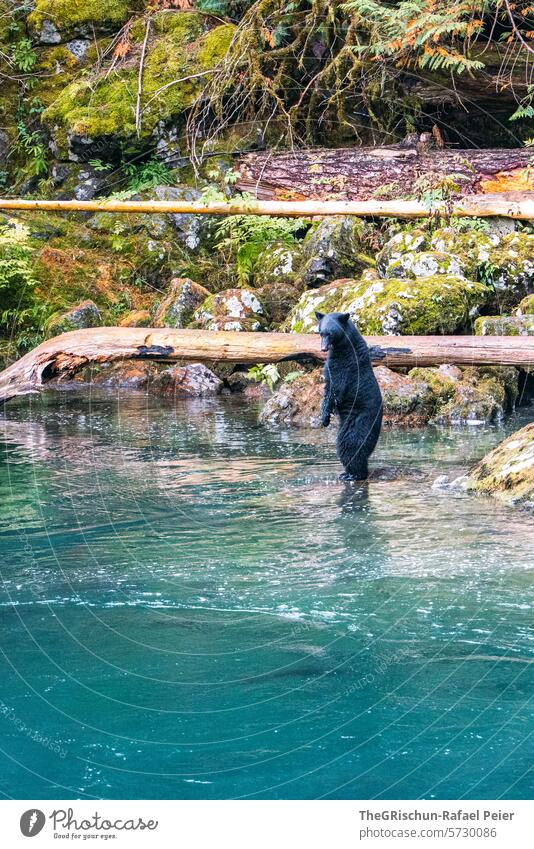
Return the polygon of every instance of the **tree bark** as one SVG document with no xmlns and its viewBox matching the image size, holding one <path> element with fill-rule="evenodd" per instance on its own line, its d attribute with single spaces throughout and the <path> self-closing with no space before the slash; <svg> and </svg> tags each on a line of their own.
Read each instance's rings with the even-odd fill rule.
<svg viewBox="0 0 534 849">
<path fill-rule="evenodd" d="M 40 391 L 48 381 L 71 375 L 88 364 L 125 360 L 194 361 L 222 361 L 246 364 L 266 363 L 304 359 L 322 360 L 326 357 L 320 350 L 320 340 L 318 334 L 251 333 L 161 329 L 103 327 L 68 332 L 44 342 L 0 374 L 0 402 L 14 397 Z M 526 367 L 534 366 L 534 337 L 409 336 L 401 337 L 366 337 L 368 344 L 375 347 L 372 353 L 374 363 L 394 367 L 428 366 L 449 363 L 468 365 L 510 365 Z"/>
<path fill-rule="evenodd" d="M 412 143 L 372 148 L 314 149 L 274 154 L 267 152 L 249 154 L 242 158 L 237 189 L 251 193 L 260 200 L 285 199 L 344 199 L 352 201 L 366 201 L 409 197 L 424 180 L 435 182 L 447 176 L 459 174 L 458 184 L 461 195 L 466 195 L 520 191 L 531 192 L 534 188 L 533 176 L 528 170 L 531 153 L 526 149 L 438 150 L 424 150 L 424 142 L 417 141 Z"/>
<path fill-rule="evenodd" d="M 534 191 L 514 191 L 510 192 L 469 195 L 451 203 L 435 202 L 431 205 L 417 200 L 322 200 L 318 199 L 302 200 L 260 200 L 253 202 L 237 198 L 229 202 L 216 202 L 208 203 L 172 201 L 122 201 L 105 199 L 88 201 L 60 200 L 0 199 L 0 210 L 43 211 L 81 211 L 85 212 L 190 214 L 279 216 L 298 217 L 345 215 L 416 219 L 427 218 L 441 210 L 448 215 L 464 217 L 505 217 L 528 220 L 534 219 Z"/>
</svg>

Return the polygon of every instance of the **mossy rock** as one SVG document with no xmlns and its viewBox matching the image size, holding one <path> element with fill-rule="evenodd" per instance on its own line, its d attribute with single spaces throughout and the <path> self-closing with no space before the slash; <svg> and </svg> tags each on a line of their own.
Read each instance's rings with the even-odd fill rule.
<svg viewBox="0 0 534 849">
<path fill-rule="evenodd" d="M 123 327 L 148 327 L 152 324 L 150 312 L 147 310 L 135 310 L 127 313 L 119 322 L 118 326 Z"/>
<path fill-rule="evenodd" d="M 435 251 L 425 251 L 415 252 L 411 251 L 404 253 L 390 262 L 385 266 L 381 276 L 388 278 L 409 279 L 423 278 L 439 275 L 449 275 L 460 277 L 465 277 L 465 266 L 461 259 L 453 254 Z"/>
<path fill-rule="evenodd" d="M 470 367 L 462 369 L 462 379 L 455 384 L 454 392 L 448 401 L 437 409 L 432 420 L 436 424 L 457 425 L 479 425 L 501 420 L 506 412 L 512 409 L 518 394 L 518 372 L 515 368 L 500 366 Z"/>
<path fill-rule="evenodd" d="M 72 308 L 66 312 L 58 314 L 57 313 L 50 317 L 46 324 L 45 329 L 47 336 L 52 337 L 67 332 L 86 328 L 97 327 L 102 324 L 102 319 L 100 311 L 95 303 L 89 299 Z"/>
<path fill-rule="evenodd" d="M 507 504 L 534 508 L 534 422 L 525 427 L 510 436 L 484 457 L 482 461 L 473 468 L 462 483 L 465 489 L 474 493 L 490 495 Z"/>
<path fill-rule="evenodd" d="M 266 246 L 260 253 L 255 263 L 253 277 L 261 301 L 275 326 L 281 323 L 298 301 L 302 293 L 304 286 L 297 278 L 302 259 L 302 249 L 300 244 L 277 241 Z"/>
<path fill-rule="evenodd" d="M 150 137 L 159 123 L 179 114 L 192 104 L 202 85 L 202 78 L 192 78 L 159 92 L 167 83 L 212 69 L 225 55 L 235 30 L 232 24 L 223 24 L 207 32 L 203 31 L 203 18 L 192 11 L 178 15 L 156 14 L 153 19 L 154 31 L 146 53 L 143 74 L 143 109 L 141 127 L 141 137 Z M 107 76 L 107 69 L 73 82 L 65 88 L 43 114 L 43 118 L 48 124 L 61 123 L 71 133 L 92 138 L 107 137 L 131 137 L 136 135 L 135 122 L 139 66 L 144 27 L 132 34 L 137 39 L 129 59 Z M 171 26 L 170 17 L 175 19 Z"/>
<path fill-rule="evenodd" d="M 143 3 L 139 0 L 109 0 L 105 2 L 98 0 L 36 0 L 34 8 L 28 17 L 27 22 L 30 31 L 39 35 L 47 21 L 64 37 L 71 34 L 91 34 L 95 31 L 116 29 L 118 25 L 125 23 L 134 11 L 142 9 Z"/>
<path fill-rule="evenodd" d="M 531 294 L 522 299 L 515 311 L 515 315 L 519 316 L 526 315 L 534 315 L 534 294 Z"/>
<path fill-rule="evenodd" d="M 344 276 L 353 276 L 365 267 L 359 258 L 365 225 L 360 219 L 348 216 L 326 218 L 308 232 L 302 244 L 302 253 L 301 266 L 298 271 L 297 282 L 301 287 L 319 287 L 328 281 Z"/>
<path fill-rule="evenodd" d="M 245 288 L 239 289 L 234 288 L 210 295 L 194 313 L 194 319 L 190 326 L 196 328 L 216 331 L 221 330 L 248 331 L 255 331 L 264 329 L 267 322 L 266 312 L 255 290 Z"/>
<path fill-rule="evenodd" d="M 196 310 L 209 298 L 209 291 L 202 286 L 187 278 L 179 278 L 171 280 L 169 292 L 161 302 L 154 317 L 154 327 L 183 328 L 191 321 Z"/>
<path fill-rule="evenodd" d="M 292 332 L 313 332 L 316 328 L 315 310 L 325 313 L 336 311 L 349 312 L 362 332 L 372 335 L 422 335 L 440 333 L 452 333 L 456 330 L 468 326 L 472 318 L 489 297 L 490 291 L 485 285 L 459 277 L 442 275 L 412 280 L 379 279 L 370 271 L 365 273 L 360 280 L 342 280 L 304 293 L 283 327 Z"/>
<path fill-rule="evenodd" d="M 534 335 L 534 314 L 528 314 L 519 316 L 486 316 L 477 318 L 474 327 L 476 335 L 486 336 L 530 336 Z"/>
<path fill-rule="evenodd" d="M 387 270 L 391 263 L 398 262 L 404 254 L 413 254 L 427 249 L 429 245 L 429 236 L 424 230 L 418 229 L 413 230 L 403 230 L 397 233 L 388 240 L 380 252 L 376 255 L 376 264 L 377 272 L 382 276 L 387 276 Z"/>
</svg>

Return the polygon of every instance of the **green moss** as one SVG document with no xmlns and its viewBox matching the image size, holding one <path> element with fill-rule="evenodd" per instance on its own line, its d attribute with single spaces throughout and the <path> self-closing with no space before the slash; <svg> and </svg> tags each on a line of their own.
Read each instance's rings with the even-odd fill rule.
<svg viewBox="0 0 534 849">
<path fill-rule="evenodd" d="M 287 329 L 295 330 L 296 322 L 302 322 L 304 332 L 310 332 L 316 328 L 315 309 L 324 312 L 338 311 L 350 312 L 362 332 L 370 334 L 390 334 L 421 335 L 439 333 L 450 333 L 469 324 L 471 313 L 485 303 L 491 291 L 482 284 L 459 277 L 440 275 L 413 280 L 379 279 L 370 272 L 366 272 L 360 281 L 341 281 L 304 293 L 286 323 Z"/>
<path fill-rule="evenodd" d="M 480 462 L 469 474 L 465 482 L 466 489 L 477 493 L 491 495 L 509 504 L 534 507 L 534 422 L 512 435 L 501 443 Z"/>
<path fill-rule="evenodd" d="M 210 68 L 224 56 L 234 28 L 230 25 L 220 26 L 206 34 L 200 35 L 199 16 L 192 13 L 177 16 L 173 26 L 165 33 L 153 39 L 147 52 L 143 75 L 143 109 L 141 131 L 143 136 L 149 136 L 159 122 L 179 113 L 191 105 L 202 84 L 202 78 L 188 79 L 172 85 L 159 95 L 160 89 L 167 84 Z M 135 119 L 138 79 L 138 65 L 129 64 L 106 77 L 105 73 L 95 78 L 88 78 L 72 83 L 61 92 L 56 101 L 44 112 L 44 119 L 49 122 L 59 121 L 73 133 L 93 137 L 111 135 L 130 136 L 135 134 Z M 140 47 L 137 51 L 137 64 L 140 59 Z"/>
<path fill-rule="evenodd" d="M 133 12 L 141 7 L 141 0 L 107 0 L 103 2 L 99 0 L 36 0 L 35 9 L 28 17 L 28 24 L 30 28 L 39 32 L 45 19 L 51 21 L 60 32 L 69 31 L 74 27 L 81 24 L 102 25 L 116 25 L 125 22 Z"/>
</svg>

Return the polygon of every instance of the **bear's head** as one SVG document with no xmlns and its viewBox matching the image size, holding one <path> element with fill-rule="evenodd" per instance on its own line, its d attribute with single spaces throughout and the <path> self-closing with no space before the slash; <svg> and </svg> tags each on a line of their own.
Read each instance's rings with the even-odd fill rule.
<svg viewBox="0 0 534 849">
<path fill-rule="evenodd" d="M 353 325 L 350 321 L 350 313 L 335 313 L 324 314 L 320 312 L 315 313 L 319 323 L 318 331 L 321 337 L 321 351 L 327 351 L 331 350 L 346 340 L 350 329 Z"/>
</svg>

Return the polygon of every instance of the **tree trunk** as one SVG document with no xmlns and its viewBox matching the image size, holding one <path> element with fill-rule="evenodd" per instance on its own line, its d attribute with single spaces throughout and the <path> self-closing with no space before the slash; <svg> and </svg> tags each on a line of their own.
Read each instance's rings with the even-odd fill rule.
<svg viewBox="0 0 534 849">
<path fill-rule="evenodd" d="M 237 189 L 251 193 L 259 199 L 344 199 L 354 201 L 364 201 L 412 197 L 420 185 L 419 195 L 425 192 L 424 182 L 434 183 L 447 176 L 461 175 L 457 182 L 461 195 L 465 195 L 521 191 L 529 192 L 534 189 L 532 174 L 527 171 L 531 155 L 527 149 L 441 150 L 425 150 L 426 142 L 416 139 L 392 146 L 369 148 L 322 149 L 304 150 L 275 154 L 267 152 L 249 154 L 242 158 Z"/>
<path fill-rule="evenodd" d="M 71 375 L 88 364 L 114 361 L 148 359 L 166 362 L 181 361 L 222 361 L 247 364 L 279 362 L 285 360 L 324 359 L 318 334 L 251 333 L 161 329 L 103 327 L 68 332 L 44 342 L 0 374 L 0 401 L 41 390 L 48 381 Z M 395 367 L 427 366 L 448 363 L 468 365 L 495 365 L 534 366 L 534 337 L 407 336 L 403 337 L 366 337 L 368 344 L 375 347 L 372 358 L 378 364 Z"/>
</svg>

